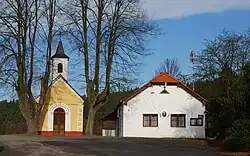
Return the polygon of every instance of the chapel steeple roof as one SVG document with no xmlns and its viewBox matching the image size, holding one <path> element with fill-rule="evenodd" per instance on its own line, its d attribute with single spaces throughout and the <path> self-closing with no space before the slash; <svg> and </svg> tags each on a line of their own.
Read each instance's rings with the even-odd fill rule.
<svg viewBox="0 0 250 156">
<path fill-rule="evenodd" d="M 64 53 L 64 49 L 63 46 L 62 41 L 59 41 L 56 51 L 56 53 L 52 56 L 52 60 L 54 58 L 65 58 L 69 59 L 69 57 Z"/>
</svg>

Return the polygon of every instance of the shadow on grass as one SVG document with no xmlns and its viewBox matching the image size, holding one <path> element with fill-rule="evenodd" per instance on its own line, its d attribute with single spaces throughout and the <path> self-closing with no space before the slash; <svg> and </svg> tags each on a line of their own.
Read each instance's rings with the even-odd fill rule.
<svg viewBox="0 0 250 156">
<path fill-rule="evenodd" d="M 222 140 L 199 140 L 201 144 L 205 144 L 209 146 L 210 147 L 217 148 L 220 154 L 220 155 L 225 156 L 250 156 L 250 152 L 234 152 L 226 150 L 225 148 Z"/>
<path fill-rule="evenodd" d="M 4 146 L 0 146 L 0 152 L 4 151 L 5 147 L 4 149 Z"/>
</svg>

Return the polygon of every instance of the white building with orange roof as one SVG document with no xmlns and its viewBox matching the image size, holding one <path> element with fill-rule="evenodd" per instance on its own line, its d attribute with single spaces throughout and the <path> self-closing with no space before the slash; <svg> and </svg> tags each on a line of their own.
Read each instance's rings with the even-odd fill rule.
<svg viewBox="0 0 250 156">
<path fill-rule="evenodd" d="M 123 137 L 142 137 L 159 138 L 163 137 L 182 138 L 205 138 L 205 106 L 206 100 L 184 84 L 167 73 L 162 73 L 155 77 L 146 84 L 140 88 L 131 96 L 121 101 L 116 111 L 105 117 L 102 119 L 104 120 L 108 118 L 110 119 L 110 115 L 115 115 L 116 124 L 115 135 Z M 103 136 L 107 135 L 103 129 Z"/>
</svg>

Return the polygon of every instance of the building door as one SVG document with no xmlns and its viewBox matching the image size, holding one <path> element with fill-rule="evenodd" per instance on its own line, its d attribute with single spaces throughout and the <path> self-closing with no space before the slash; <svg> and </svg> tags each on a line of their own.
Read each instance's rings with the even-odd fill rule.
<svg viewBox="0 0 250 156">
<path fill-rule="evenodd" d="M 54 111 L 54 115 L 53 128 L 53 134 L 56 135 L 64 135 L 65 133 L 65 112 L 62 108 L 58 108 Z"/>
</svg>

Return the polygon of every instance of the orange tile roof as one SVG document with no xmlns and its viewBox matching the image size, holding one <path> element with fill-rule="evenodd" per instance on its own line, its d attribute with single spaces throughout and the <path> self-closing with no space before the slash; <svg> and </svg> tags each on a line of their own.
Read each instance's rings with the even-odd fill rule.
<svg viewBox="0 0 250 156">
<path fill-rule="evenodd" d="M 161 82 L 167 82 L 167 83 L 169 82 L 176 83 L 180 82 L 168 73 L 167 72 L 163 72 L 161 73 L 152 79 L 150 82 L 154 83 Z"/>
<path fill-rule="evenodd" d="M 156 76 L 151 80 L 143 86 L 137 89 L 134 93 L 134 94 L 120 101 L 126 102 L 134 97 L 143 91 L 151 85 L 151 84 L 156 83 L 164 83 L 164 82 L 177 84 L 178 85 L 179 83 L 180 87 L 182 87 L 187 91 L 197 98 L 206 103 L 207 103 L 207 100 L 195 92 L 187 86 L 182 82 L 178 80 L 172 76 L 168 73 L 166 72 L 164 72 L 160 73 L 160 74 Z"/>
</svg>

